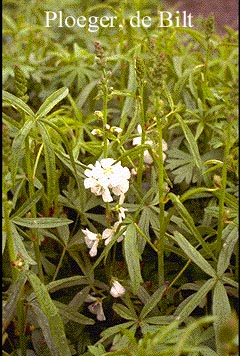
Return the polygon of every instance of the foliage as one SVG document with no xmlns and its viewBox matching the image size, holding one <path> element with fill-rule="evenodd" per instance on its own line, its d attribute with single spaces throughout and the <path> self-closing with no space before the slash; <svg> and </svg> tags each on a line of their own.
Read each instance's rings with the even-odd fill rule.
<svg viewBox="0 0 240 356">
<path fill-rule="evenodd" d="M 157 22 L 157 12 L 166 8 L 158 1 L 91 1 L 80 4 L 74 0 L 64 1 L 64 12 L 68 15 L 116 16 L 121 27 L 100 27 L 96 33 L 74 27 L 44 27 L 45 11 L 54 11 L 63 5 L 61 1 L 5 1 L 3 15 L 3 235 L 3 355 L 41 356 L 80 355 L 191 355 L 222 356 L 237 355 L 238 221 L 238 211 L 237 62 L 238 58 L 237 33 L 230 28 L 221 36 L 213 31 L 213 18 L 199 19 L 196 28 L 170 27 L 132 27 L 128 19 L 138 11 Z"/>
</svg>

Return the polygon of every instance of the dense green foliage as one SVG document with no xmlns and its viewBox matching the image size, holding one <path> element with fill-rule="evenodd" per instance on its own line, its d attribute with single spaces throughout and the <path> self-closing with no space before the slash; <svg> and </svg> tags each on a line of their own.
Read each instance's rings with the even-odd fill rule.
<svg viewBox="0 0 240 356">
<path fill-rule="evenodd" d="M 237 355 L 238 250 L 238 42 L 237 33 L 227 26 L 225 36 L 214 32 L 214 18 L 196 19 L 194 28 L 173 27 L 161 28 L 157 26 L 157 12 L 165 9 L 160 1 L 55 1 L 16 1 L 4 0 L 3 6 L 3 227 L 3 355 L 40 356 L 162 355 L 217 356 Z M 45 12 L 62 10 L 66 16 L 116 16 L 116 27 L 100 27 L 95 33 L 80 27 L 45 27 Z M 154 24 L 148 28 L 131 26 L 129 19 L 139 10 L 142 16 L 151 16 Z"/>
</svg>

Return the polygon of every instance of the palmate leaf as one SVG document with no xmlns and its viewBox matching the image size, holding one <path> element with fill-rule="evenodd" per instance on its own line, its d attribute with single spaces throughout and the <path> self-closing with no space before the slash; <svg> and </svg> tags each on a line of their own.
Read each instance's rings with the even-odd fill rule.
<svg viewBox="0 0 240 356">
<path fill-rule="evenodd" d="M 166 167 L 165 165 L 166 170 L 170 170 L 174 175 L 175 176 L 174 181 L 175 184 L 179 184 L 185 180 L 187 184 L 193 183 L 197 182 L 199 178 L 199 174 L 198 174 L 196 165 L 191 154 L 183 151 L 176 148 L 168 150 L 168 157 L 166 161 Z"/>
</svg>

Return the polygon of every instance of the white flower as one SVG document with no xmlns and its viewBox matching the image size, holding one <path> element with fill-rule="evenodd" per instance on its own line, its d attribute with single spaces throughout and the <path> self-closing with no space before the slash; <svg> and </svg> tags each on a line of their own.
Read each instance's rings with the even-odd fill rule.
<svg viewBox="0 0 240 356">
<path fill-rule="evenodd" d="M 87 302 L 95 302 L 88 306 L 89 311 L 97 316 L 97 320 L 102 321 L 106 320 L 106 317 L 105 317 L 102 305 L 102 301 L 98 298 L 94 297 L 90 295 L 89 294 L 85 300 Z"/>
<path fill-rule="evenodd" d="M 148 164 L 152 164 L 153 163 L 153 159 L 148 150 L 144 150 L 144 162 Z M 140 145 L 141 145 L 141 137 L 142 136 L 138 136 L 133 139 L 132 144 L 137 146 Z M 167 144 L 164 139 L 163 141 L 162 139 L 162 150 L 165 151 L 166 151 L 168 147 L 167 148 Z M 151 146 L 155 145 L 153 144 L 155 143 L 151 140 L 146 140 L 145 143 Z M 137 130 L 139 134 L 140 135 L 142 134 L 142 130 L 141 125 L 138 125 L 137 128 Z M 166 155 L 163 151 L 163 161 L 166 159 Z"/>
<path fill-rule="evenodd" d="M 99 234 L 93 233 L 89 230 L 87 228 L 86 230 L 82 229 L 82 233 L 83 232 L 85 236 L 84 235 L 85 242 L 88 248 L 90 248 L 90 249 L 89 253 L 91 257 L 93 257 L 97 255 L 97 249 L 99 241 Z"/>
<path fill-rule="evenodd" d="M 105 245 L 107 245 L 112 239 L 118 227 L 118 225 L 121 223 L 118 221 L 116 222 L 115 222 L 112 228 L 107 228 L 103 231 L 102 235 L 102 239 L 106 240 L 105 241 Z"/>
<path fill-rule="evenodd" d="M 115 280 L 113 283 L 112 288 L 111 286 L 110 294 L 115 298 L 122 296 L 125 292 L 126 291 L 124 287 L 117 281 Z"/>
<path fill-rule="evenodd" d="M 92 164 L 88 165 L 89 169 L 86 169 L 84 173 L 87 177 L 84 181 L 84 185 L 86 189 L 90 188 L 92 193 L 98 196 L 102 195 L 104 202 L 109 202 L 113 201 L 110 190 L 111 189 L 113 194 L 118 196 L 126 193 L 129 188 L 129 184 L 130 172 L 127 167 L 122 167 L 120 162 L 115 163 L 116 161 L 111 158 L 106 158 L 99 161 L 101 162 L 97 161 L 94 167 Z"/>
</svg>

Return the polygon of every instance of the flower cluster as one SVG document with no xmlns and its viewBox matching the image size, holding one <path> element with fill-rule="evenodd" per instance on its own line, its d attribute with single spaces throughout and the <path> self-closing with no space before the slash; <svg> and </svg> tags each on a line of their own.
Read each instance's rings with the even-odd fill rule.
<svg viewBox="0 0 240 356">
<path fill-rule="evenodd" d="M 112 228 L 107 228 L 103 231 L 102 235 L 98 233 L 94 233 L 87 229 L 81 229 L 84 234 L 84 239 L 87 246 L 90 250 L 89 253 L 91 257 L 95 257 L 97 254 L 97 249 L 100 241 L 104 240 L 104 244 L 107 245 L 112 239 L 121 221 L 116 221 L 118 222 L 115 222 Z M 123 239 L 124 233 L 116 240 L 119 242 Z"/>
<path fill-rule="evenodd" d="M 93 164 L 88 165 L 89 168 L 85 170 L 84 174 L 88 177 L 84 180 L 84 185 L 86 189 L 90 188 L 92 193 L 98 196 L 102 195 L 103 201 L 106 202 L 110 202 L 114 200 L 111 194 L 118 196 L 124 195 L 129 189 L 129 184 L 130 172 L 127 167 L 122 167 L 121 163 L 116 161 L 111 158 L 107 158 L 97 161 L 94 166 Z"/>
<path fill-rule="evenodd" d="M 141 138 L 142 130 L 141 125 L 138 125 L 137 128 L 138 133 L 140 136 L 135 137 L 132 142 L 132 143 L 134 146 L 138 146 L 141 145 Z M 145 150 L 144 153 L 144 162 L 148 164 L 152 164 L 153 162 L 152 156 L 149 154 L 148 150 Z M 162 148 L 164 152 L 165 150 L 166 151 L 168 147 L 167 148 L 167 144 L 164 139 L 163 141 L 162 139 Z M 153 144 L 155 143 L 151 140 L 146 140 L 145 143 L 151 146 L 155 145 Z M 166 156 L 167 155 L 163 152 L 163 160 L 165 160 Z"/>
</svg>

